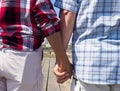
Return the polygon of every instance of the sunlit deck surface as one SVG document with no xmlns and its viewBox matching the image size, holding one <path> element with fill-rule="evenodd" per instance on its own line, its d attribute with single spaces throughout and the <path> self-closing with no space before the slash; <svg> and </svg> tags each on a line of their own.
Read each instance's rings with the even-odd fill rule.
<svg viewBox="0 0 120 91">
<path fill-rule="evenodd" d="M 54 65 L 56 60 L 55 59 L 54 53 L 53 52 L 49 50 L 50 51 L 45 50 L 44 52 L 44 56 L 42 64 L 42 69 L 44 78 L 43 83 L 44 81 L 43 85 L 44 83 L 43 87 L 43 91 L 70 91 L 70 86 L 71 80 L 69 80 L 62 84 L 58 84 L 56 81 L 56 78 L 53 72 Z M 69 54 L 68 52 L 68 54 L 71 61 L 71 58 Z"/>
</svg>

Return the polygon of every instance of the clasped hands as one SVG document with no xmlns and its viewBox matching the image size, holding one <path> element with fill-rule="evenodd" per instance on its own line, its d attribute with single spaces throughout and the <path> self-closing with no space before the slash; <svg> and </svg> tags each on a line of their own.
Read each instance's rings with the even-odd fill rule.
<svg viewBox="0 0 120 91">
<path fill-rule="evenodd" d="M 71 77 L 73 74 L 73 65 L 68 61 L 64 61 L 61 63 L 56 62 L 55 66 L 54 67 L 54 73 L 56 77 L 58 83 L 63 83 L 69 79 L 71 79 Z"/>
</svg>

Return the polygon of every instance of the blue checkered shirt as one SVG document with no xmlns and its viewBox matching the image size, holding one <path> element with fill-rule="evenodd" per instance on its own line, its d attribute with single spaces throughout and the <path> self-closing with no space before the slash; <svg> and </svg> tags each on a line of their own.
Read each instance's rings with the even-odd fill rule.
<svg viewBox="0 0 120 91">
<path fill-rule="evenodd" d="M 76 13 L 77 14 L 76 18 L 75 27 L 73 32 L 72 45 L 73 62 L 75 69 L 75 74 L 79 80 L 89 83 L 96 84 L 120 84 L 120 0 L 56 0 L 55 5 L 56 6 L 59 8 L 61 8 L 69 10 Z"/>
</svg>

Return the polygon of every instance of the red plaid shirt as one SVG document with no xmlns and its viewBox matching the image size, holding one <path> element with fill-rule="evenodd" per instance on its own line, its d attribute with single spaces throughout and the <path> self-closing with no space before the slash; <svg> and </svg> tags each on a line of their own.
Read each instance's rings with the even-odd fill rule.
<svg viewBox="0 0 120 91">
<path fill-rule="evenodd" d="M 51 3 L 50 0 L 0 0 L 0 43 L 2 46 L 0 47 L 9 47 L 17 50 L 24 51 L 32 51 L 40 47 L 43 41 L 44 37 L 48 36 L 60 30 L 59 27 L 59 19 L 58 19 Z"/>
</svg>

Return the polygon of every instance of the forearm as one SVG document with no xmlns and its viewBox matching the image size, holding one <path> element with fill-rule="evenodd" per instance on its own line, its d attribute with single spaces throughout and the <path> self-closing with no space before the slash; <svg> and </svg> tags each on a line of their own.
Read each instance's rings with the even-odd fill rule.
<svg viewBox="0 0 120 91">
<path fill-rule="evenodd" d="M 47 39 L 49 42 L 56 55 L 56 57 L 60 60 L 57 60 L 59 64 L 63 64 L 64 62 L 63 61 L 69 62 L 68 61 L 68 59 L 66 54 L 65 51 L 62 40 L 61 41 L 61 37 L 60 32 L 57 32 L 47 37 Z"/>
<path fill-rule="evenodd" d="M 64 46 L 65 50 L 66 50 L 70 39 L 73 31 L 75 19 L 76 14 L 67 10 L 61 9 L 60 11 L 60 15 L 61 23 L 60 21 L 61 27 L 61 33 L 62 39 Z"/>
</svg>

